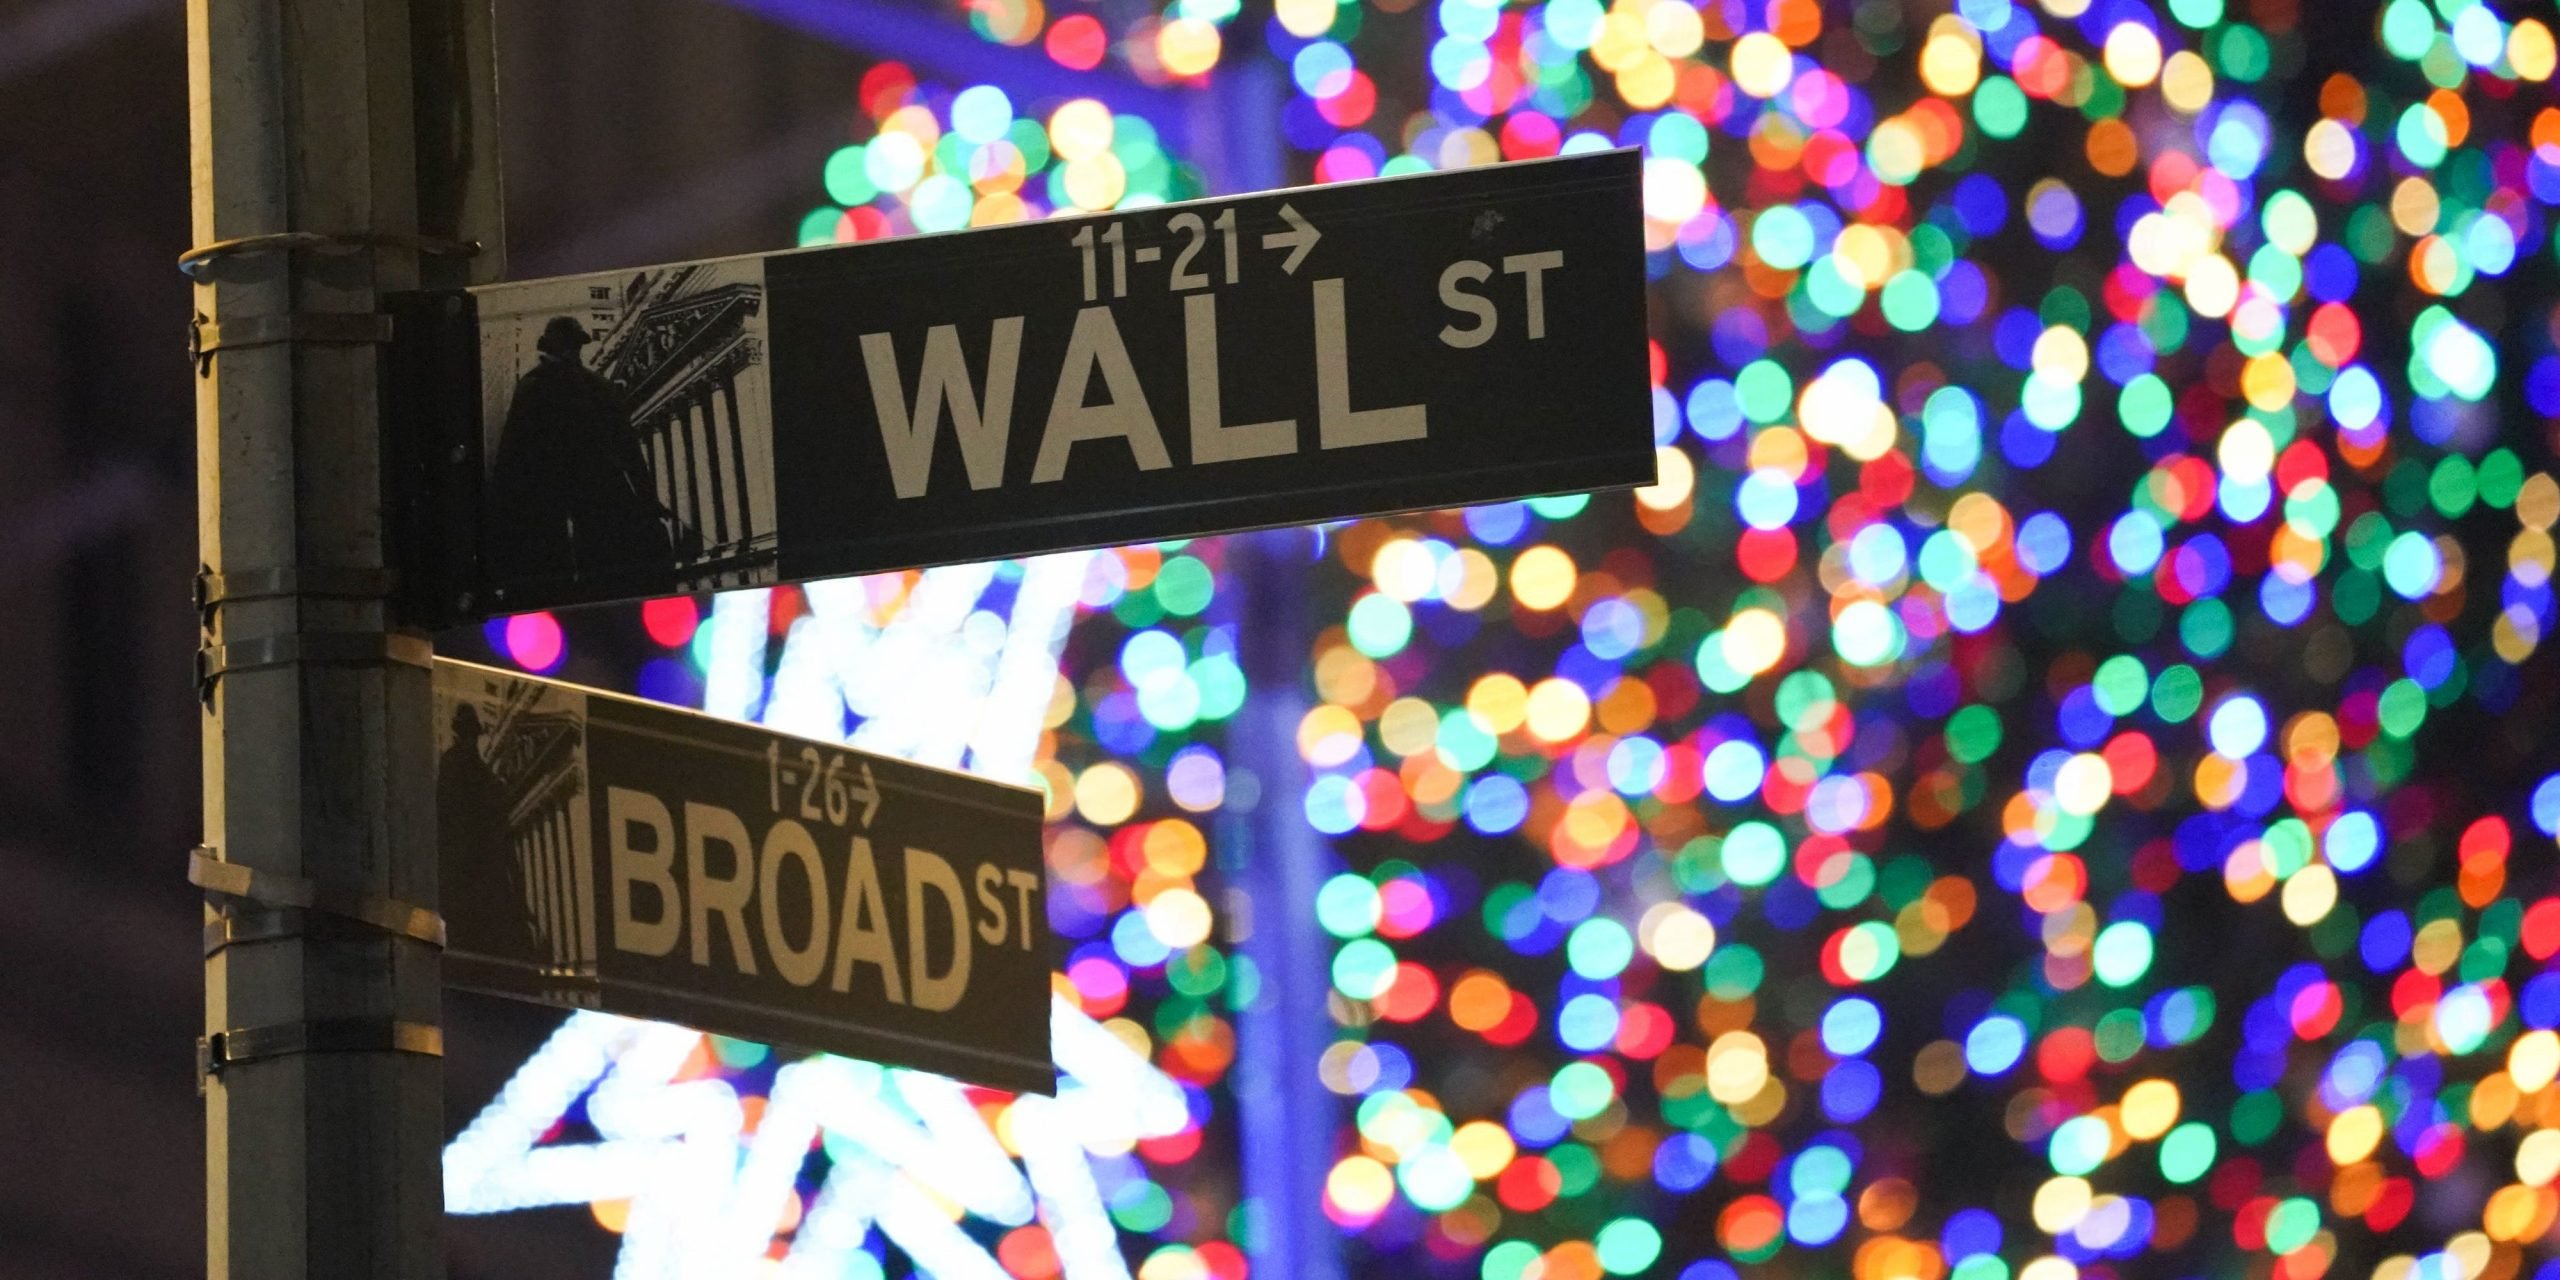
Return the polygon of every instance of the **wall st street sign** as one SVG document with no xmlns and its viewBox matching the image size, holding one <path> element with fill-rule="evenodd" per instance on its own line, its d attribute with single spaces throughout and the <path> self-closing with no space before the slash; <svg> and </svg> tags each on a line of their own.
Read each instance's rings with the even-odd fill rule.
<svg viewBox="0 0 2560 1280">
<path fill-rule="evenodd" d="M 509 671 L 438 658 L 435 670 L 439 839 L 448 984 L 546 1003 L 605 1010 L 939 1072 L 984 1085 L 1047 1094 L 1055 1088 L 1049 1041 L 1051 949 L 1043 876 L 1038 792 Z"/>
<path fill-rule="evenodd" d="M 780 582 L 1653 482 L 1638 155 L 1621 151 L 774 254 L 417 295 L 399 302 L 395 410 L 407 414 L 406 555 L 427 616 L 455 619 L 621 598 Z"/>
</svg>

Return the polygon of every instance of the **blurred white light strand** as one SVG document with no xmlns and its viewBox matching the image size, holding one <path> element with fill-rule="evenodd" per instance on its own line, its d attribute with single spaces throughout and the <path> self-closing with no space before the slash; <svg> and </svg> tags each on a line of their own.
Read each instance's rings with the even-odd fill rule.
<svg viewBox="0 0 2560 1280">
<path fill-rule="evenodd" d="M 1096 552 L 1073 552 L 1026 560 L 986 710 L 979 715 L 968 744 L 970 768 L 984 776 L 1022 782 L 1031 778 L 1045 716 L 1057 680 L 1059 655 Z"/>
<path fill-rule="evenodd" d="M 711 1078 L 677 1083 L 672 1078 L 700 1044 L 700 1032 L 588 1012 L 573 1014 L 444 1153 L 448 1213 L 481 1215 L 616 1198 L 632 1201 L 616 1276 L 621 1280 L 728 1275 L 766 1253 L 811 1142 L 824 1139 L 836 1166 L 800 1222 L 783 1275 L 835 1274 L 874 1225 L 936 1278 L 1002 1274 L 993 1257 L 951 1219 L 953 1210 L 1005 1227 L 1039 1218 L 1051 1234 L 1067 1280 L 1125 1280 L 1129 1273 L 1088 1162 L 1093 1154 L 1121 1155 L 1142 1139 L 1179 1132 L 1188 1119 L 1182 1088 L 1072 1005 L 1052 997 L 1053 1030 L 1062 1076 L 1059 1100 L 1022 1096 L 1010 1102 L 1004 1123 L 1023 1156 L 1017 1167 L 986 1119 L 947 1078 L 821 1056 L 782 1067 L 753 1136 L 743 1137 L 744 1109 L 731 1085 Z M 534 1146 L 583 1093 L 599 1142 Z"/>
<path fill-rule="evenodd" d="M 1189 1120 L 1184 1090 L 1078 1008 L 1052 995 L 1053 1038 L 1061 1077 L 1059 1098 L 1019 1097 L 1000 1115 L 1022 1163 L 954 1081 L 821 1055 L 781 1067 L 752 1136 L 737 1092 L 723 1080 L 673 1081 L 702 1041 L 697 1031 L 590 1012 L 573 1013 L 444 1152 L 447 1212 L 482 1215 L 622 1198 L 630 1203 L 616 1280 L 730 1276 L 767 1255 L 812 1144 L 822 1140 L 833 1165 L 794 1231 L 778 1274 L 793 1279 L 844 1276 L 874 1229 L 937 1280 L 999 1280 L 1004 1270 L 962 1225 L 970 1217 L 1005 1228 L 1038 1219 L 1050 1231 L 1066 1280 L 1127 1280 L 1129 1272 L 1090 1164 L 1093 1156 L 1123 1157 L 1139 1140 L 1180 1132 Z M 704 625 L 706 711 L 1016 782 L 1030 780 L 1062 646 L 1098 553 L 1076 552 L 1025 561 L 1004 616 L 985 605 L 995 565 L 928 569 L 884 625 L 873 603 L 897 584 L 887 577 L 806 584 L 809 612 L 788 627 L 767 693 L 771 590 L 722 594 Z M 535 1146 L 582 1095 L 599 1141 Z"/>
<path fill-rule="evenodd" d="M 926 569 L 903 605 L 861 659 L 838 664 L 848 707 L 863 719 L 849 739 L 856 746 L 942 767 L 960 767 L 968 729 L 985 711 L 1000 634 L 990 643 L 986 628 L 970 628 L 976 605 L 994 579 L 995 567 L 981 564 Z"/>
<path fill-rule="evenodd" d="M 752 719 L 765 692 L 764 666 L 767 658 L 771 589 L 751 589 L 717 595 L 705 626 L 711 633 L 706 649 L 704 710 L 712 714 L 740 720 Z"/>
</svg>

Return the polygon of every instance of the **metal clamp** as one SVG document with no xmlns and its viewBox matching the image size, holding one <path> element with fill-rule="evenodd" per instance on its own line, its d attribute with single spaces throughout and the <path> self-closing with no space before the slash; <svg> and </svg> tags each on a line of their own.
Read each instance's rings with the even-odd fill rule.
<svg viewBox="0 0 2560 1280">
<path fill-rule="evenodd" d="M 191 248 L 178 258 L 178 269 L 192 279 L 203 281 L 207 268 L 219 258 L 257 253 L 307 251 L 330 253 L 352 253 L 380 247 L 441 256 L 475 256 L 483 249 L 479 242 L 423 235 L 373 232 L 344 233 L 281 232 L 234 238 Z"/>
<path fill-rule="evenodd" d="M 189 356 L 200 378 L 209 377 L 213 354 L 222 350 L 294 343 L 313 343 L 355 345 L 387 344 L 393 340 L 393 317 L 379 313 L 288 312 L 253 315 L 217 323 L 199 312 L 189 322 Z"/>
<path fill-rule="evenodd" d="M 292 632 L 272 636 L 203 646 L 197 652 L 196 679 L 200 698 L 210 702 L 216 682 L 228 674 L 304 663 L 346 665 L 398 664 L 433 670 L 432 644 L 425 636 L 395 632 Z"/>
<path fill-rule="evenodd" d="M 197 1042 L 198 1087 L 201 1095 L 210 1080 L 232 1066 L 298 1054 L 390 1052 L 440 1058 L 444 1054 L 440 1028 L 434 1025 L 381 1017 L 338 1017 L 229 1029 L 200 1036 Z"/>
<path fill-rule="evenodd" d="M 254 869 L 222 860 L 210 846 L 196 846 L 190 853 L 188 881 L 209 893 L 277 910 L 236 917 L 239 926 L 220 930 L 221 943 L 262 941 L 302 934 L 300 913 L 319 913 L 440 948 L 446 945 L 446 924 L 438 913 L 390 896 L 326 885 L 309 879 Z M 215 925 L 224 925 L 235 916 L 206 926 L 207 954 L 217 950 Z"/>
<path fill-rule="evenodd" d="M 201 565 L 194 580 L 193 601 L 200 618 L 209 624 L 213 610 L 227 603 L 266 599 L 311 598 L 363 600 L 388 598 L 396 588 L 396 576 L 388 569 L 329 566 L 301 566 L 234 570 L 217 573 Z"/>
</svg>

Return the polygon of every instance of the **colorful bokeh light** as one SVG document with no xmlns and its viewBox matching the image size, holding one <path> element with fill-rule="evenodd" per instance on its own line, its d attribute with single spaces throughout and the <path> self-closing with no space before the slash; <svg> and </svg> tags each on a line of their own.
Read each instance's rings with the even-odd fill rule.
<svg viewBox="0 0 2560 1280">
<path fill-rule="evenodd" d="M 1094 556 L 1061 673 L 1037 687 L 1063 997 L 1182 1088 L 1185 1122 L 1097 1159 L 1095 1177 L 1138 1280 L 1242 1279 L 1278 1232 L 1319 1233 L 1348 1274 L 1523 1280 L 1780 1275 L 1979 1280 L 2176 1276 L 2559 1277 L 2560 1171 L 2560 748 L 2552 747 L 2560 335 L 2560 104 L 2551 18 L 2483 0 L 1610 0 L 1277 0 L 1266 15 L 1196 0 L 1092 13 L 995 0 L 966 7 L 979 34 L 1078 70 L 1206 91 L 1246 58 L 1269 63 L 1294 179 L 1336 181 L 1628 145 L 1644 148 L 1658 485 L 1332 527 L 1285 586 L 1319 615 L 1286 671 L 1249 674 L 1238 649 L 1230 546 L 1211 541 Z M 939 88 L 884 62 L 858 86 L 858 121 L 799 240 L 832 243 L 1182 198 L 1209 185 L 1147 120 L 1090 98 L 1020 101 L 995 83 Z M 1256 1051 L 1240 1028 L 1284 984 L 1322 984 L 1328 1048 L 1277 1073 L 1333 1107 L 1306 1221 L 1263 1221 L 1239 1191 L 1234 1065 Z M 639 677 L 740 714 L 807 705 L 840 732 L 868 715 L 787 655 L 816 590 L 772 592 L 745 631 L 660 603 Z M 1306 897 L 1231 910 L 1231 818 L 1277 811 L 1322 838 Z M 1289 706 L 1302 784 L 1241 767 L 1238 736 L 1258 698 Z M 978 1230 L 998 1266 L 1028 1280 L 1093 1274 L 1032 1225 Z M 1235 936 L 1294 910 L 1320 930 L 1322 963 L 1260 973 Z M 491 646 L 530 667 L 576 659 L 549 618 L 492 627 Z M 837 599 L 887 629 L 919 580 L 902 574 Z"/>
</svg>

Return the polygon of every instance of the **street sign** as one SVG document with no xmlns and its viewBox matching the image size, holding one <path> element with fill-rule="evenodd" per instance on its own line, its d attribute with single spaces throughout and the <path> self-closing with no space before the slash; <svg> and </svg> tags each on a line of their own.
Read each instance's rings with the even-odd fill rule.
<svg viewBox="0 0 2560 1280">
<path fill-rule="evenodd" d="M 396 409 L 417 448 L 394 491 L 407 513 L 408 578 L 429 616 L 457 619 L 621 598 L 756 585 L 1653 482 L 1639 154 L 1628 150 L 929 235 L 419 295 L 397 304 Z"/>
<path fill-rule="evenodd" d="M 437 809 L 448 984 L 561 1006 L 594 1008 L 939 1072 L 981 1084 L 1046 1094 L 1055 1088 L 1049 1045 L 1051 946 L 1044 893 L 1040 795 L 1031 790 L 554 681 L 442 658 L 436 660 Z"/>
</svg>

